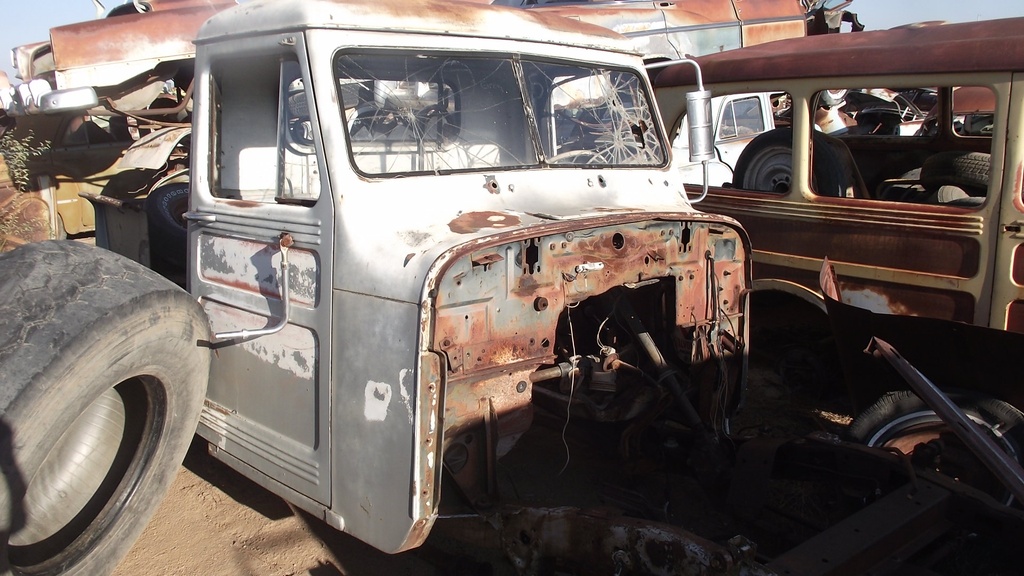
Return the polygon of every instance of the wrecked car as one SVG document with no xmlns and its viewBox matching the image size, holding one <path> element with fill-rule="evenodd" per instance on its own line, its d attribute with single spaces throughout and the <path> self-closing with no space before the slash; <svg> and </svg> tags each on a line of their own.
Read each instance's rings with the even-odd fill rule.
<svg viewBox="0 0 1024 576">
<path fill-rule="evenodd" d="M 145 12 L 139 13 L 140 3 L 129 3 L 112 9 L 105 19 L 51 28 L 49 41 L 14 48 L 12 56 L 24 85 L 0 91 L 0 118 L 16 140 L 30 139 L 40 145 L 40 152 L 19 167 L 29 174 L 17 198 L 45 207 L 22 220 L 33 233 L 15 243 L 93 232 L 104 215 L 95 213 L 93 201 L 112 207 L 114 212 L 135 212 L 148 219 L 154 238 L 142 237 L 143 251 L 134 248 L 133 258 L 169 273 L 183 264 L 184 230 L 180 217 L 187 194 L 188 140 L 180 128 L 189 126 L 194 50 L 192 40 L 200 25 L 214 13 L 235 4 L 229 1 L 156 0 L 145 3 Z M 41 85 L 51 89 L 94 88 L 102 105 L 87 111 L 14 117 L 11 113 L 29 85 Z M 110 38 L 141 38 L 146 41 L 109 42 Z M 139 149 L 132 158 L 124 159 L 128 149 Z M 107 237 L 96 240 L 110 247 Z M 146 136 L 166 129 L 162 136 Z"/>
<path fill-rule="evenodd" d="M 688 3 L 598 0 L 494 0 L 494 4 L 512 6 L 576 19 L 608 28 L 631 39 L 633 47 L 651 61 L 680 59 L 687 56 L 707 54 L 779 39 L 804 36 L 814 16 L 833 12 L 822 6 L 809 6 L 790 0 L 764 0 L 757 2 L 738 0 L 708 0 Z M 812 28 L 819 33 L 826 33 L 819 28 Z"/>
<path fill-rule="evenodd" d="M 1015 258 L 1020 245 L 1022 151 L 1017 145 L 1019 102 L 1012 94 L 1024 63 L 1024 53 L 1017 48 L 1019 20 L 1010 19 L 784 41 L 699 58 L 708 88 L 716 97 L 754 89 L 785 95 L 792 103 L 791 123 L 759 134 L 742 150 L 729 180 L 709 192 L 704 208 L 739 218 L 755 238 L 755 288 L 789 293 L 822 310 L 816 272 L 827 255 L 842 279 L 844 298 L 873 311 L 934 317 L 1019 332 L 1024 331 L 1024 308 Z M 665 121 L 677 127 L 684 116 L 682 94 L 695 81 L 689 68 L 663 69 L 654 80 Z M 823 129 L 817 120 L 835 108 L 847 116 L 846 130 Z M 871 97 L 883 93 L 909 95 L 904 99 Z M 836 74 L 835 61 L 844 61 L 842 74 Z"/>
<path fill-rule="evenodd" d="M 708 190 L 703 208 L 740 219 L 752 235 L 755 303 L 763 296 L 764 306 L 786 306 L 806 334 L 811 324 L 835 340 L 855 418 L 846 434 L 853 439 L 910 453 L 956 428 L 915 395 L 900 395 L 908 384 L 862 358 L 870 337 L 885 334 L 913 365 L 923 367 L 949 398 L 969 412 L 973 422 L 1001 441 L 1002 450 L 1018 463 L 1022 460 L 1020 425 L 1024 406 L 1013 374 L 1015 353 L 1024 325 L 1024 302 L 1020 269 L 1023 151 L 1016 136 L 1022 131 L 1020 85 L 1024 56 L 1019 44 L 1022 19 L 908 28 L 791 42 L 785 41 L 698 58 L 706 87 L 716 99 L 759 93 L 783 94 L 792 107 L 762 122 L 773 127 L 748 140 L 737 157 L 730 178 Z M 684 91 L 695 82 L 691 66 L 663 69 L 653 81 L 665 122 L 685 127 Z M 827 257 L 838 275 L 831 298 L 819 291 L 819 271 Z M 970 464 L 950 474 L 966 479 Z M 860 319 L 836 328 L 837 317 Z M 839 75 L 833 63 L 844 62 Z M 946 464 L 957 459 L 949 451 Z"/>
</svg>

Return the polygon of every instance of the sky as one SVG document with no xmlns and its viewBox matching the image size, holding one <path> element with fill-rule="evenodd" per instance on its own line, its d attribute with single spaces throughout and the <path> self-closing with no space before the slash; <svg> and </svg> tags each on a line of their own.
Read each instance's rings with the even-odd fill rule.
<svg viewBox="0 0 1024 576">
<path fill-rule="evenodd" d="M 870 30 L 883 29 L 908 23 L 937 20 L 956 22 L 981 20 L 1024 15 L 1024 2 L 1017 0 L 854 0 L 849 9 L 858 14 L 861 22 Z M 48 31 L 50 27 L 96 18 L 97 10 L 94 0 L 2 0 L 6 6 L 0 19 L 0 69 L 13 79 L 14 75 L 10 63 L 9 51 L 12 47 L 48 39 Z M 98 0 L 107 10 L 122 3 L 126 0 Z"/>
</svg>

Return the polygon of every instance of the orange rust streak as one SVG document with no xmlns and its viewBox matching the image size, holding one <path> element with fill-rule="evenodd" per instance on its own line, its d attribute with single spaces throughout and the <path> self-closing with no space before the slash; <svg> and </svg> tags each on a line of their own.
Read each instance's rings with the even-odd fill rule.
<svg viewBox="0 0 1024 576">
<path fill-rule="evenodd" d="M 472 212 L 463 214 L 454 219 L 449 223 L 449 227 L 452 232 L 460 234 L 466 234 L 473 233 L 485 228 L 507 228 L 521 225 L 521 220 L 517 215 L 498 212 L 488 211 Z"/>
<path fill-rule="evenodd" d="M 194 54 L 195 47 L 192 43 L 201 25 L 215 13 L 235 5 L 233 1 L 215 0 L 210 2 L 181 2 L 180 6 L 151 13 L 119 16 L 52 28 L 50 34 L 55 67 L 59 71 L 100 64 L 143 60 L 183 54 Z M 154 47 L 160 47 L 168 54 L 155 53 Z"/>
</svg>

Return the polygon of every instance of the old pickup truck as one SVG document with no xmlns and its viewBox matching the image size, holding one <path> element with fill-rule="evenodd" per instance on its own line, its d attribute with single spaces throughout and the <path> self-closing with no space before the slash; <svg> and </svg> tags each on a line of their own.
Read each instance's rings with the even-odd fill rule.
<svg viewBox="0 0 1024 576">
<path fill-rule="evenodd" d="M 188 292 L 111 251 L 70 242 L 35 243 L 4 257 L 1 354 L 6 487 L 1 508 L 7 533 L 3 557 L 15 573 L 95 573 L 109 570 L 130 545 L 167 487 L 196 428 L 217 458 L 328 523 L 388 552 L 420 546 L 442 512 L 442 484 L 452 506 L 516 519 L 500 499 L 498 461 L 552 414 L 573 424 L 645 427 L 651 418 L 672 422 L 710 452 L 744 381 L 749 244 L 734 220 L 693 211 L 669 167 L 669 148 L 639 55 L 616 32 L 566 19 L 511 8 L 429 1 L 412 10 L 400 1 L 254 1 L 214 15 L 198 32 L 195 67 L 191 191 L 188 201 Z M 722 544 L 700 543 L 673 526 L 666 545 L 692 552 L 672 559 L 629 551 L 635 570 L 675 572 L 681 561 L 697 567 L 748 560 Z M 17 103 L 25 115 L 98 105 L 91 88 L 35 93 Z M 139 243 L 130 221 L 146 215 L 112 206 L 106 234 Z M 572 554 L 610 568 L 625 541 Z M 552 468 L 585 455 L 568 447 L 537 459 Z M 525 568 L 538 565 L 539 540 L 512 553 Z M 653 536 L 663 531 L 654 524 L 637 527 Z"/>
<path fill-rule="evenodd" d="M 217 459 L 307 513 L 388 553 L 417 548 L 440 529 L 502 554 L 501 567 L 523 574 L 741 575 L 854 573 L 882 564 L 893 570 L 931 563 L 958 543 L 1020 533 L 1024 514 L 987 493 L 890 452 L 842 441 L 831 433 L 777 436 L 771 426 L 737 418 L 765 408 L 747 397 L 751 244 L 735 219 L 694 210 L 672 164 L 669 143 L 641 55 L 618 33 L 536 11 L 452 2 L 377 0 L 254 0 L 215 14 L 196 35 L 185 289 L 131 259 L 143 249 L 146 214 L 105 203 L 107 234 L 125 254 L 65 240 L 29 244 L 0 257 L 0 453 L 5 491 L 0 491 L 1 558 L 7 574 L 95 574 L 112 570 L 164 495 L 195 433 Z M 30 85 L 15 106 L 23 114 L 93 110 L 100 102 L 91 88 L 33 92 Z M 695 122 L 690 148 L 695 160 L 709 160 L 707 122 Z M 711 114 L 706 89 L 689 94 L 691 119 Z"/>
</svg>

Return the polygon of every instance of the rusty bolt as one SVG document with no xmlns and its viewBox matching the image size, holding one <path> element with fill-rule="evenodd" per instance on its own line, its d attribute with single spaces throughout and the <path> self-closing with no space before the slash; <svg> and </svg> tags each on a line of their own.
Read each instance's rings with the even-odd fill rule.
<svg viewBox="0 0 1024 576">
<path fill-rule="evenodd" d="M 547 309 L 549 305 L 549 303 L 547 299 L 543 297 L 537 297 L 534 302 L 534 309 L 539 312 L 543 311 Z"/>
<path fill-rule="evenodd" d="M 516 389 L 518 393 L 522 393 L 526 391 L 527 387 L 527 383 L 525 381 L 521 381 L 517 383 Z"/>
</svg>

